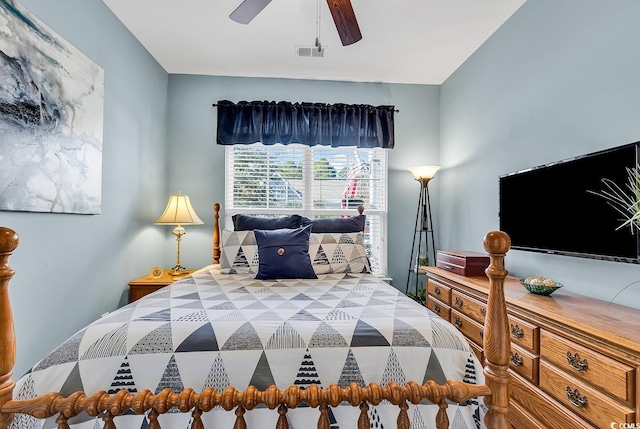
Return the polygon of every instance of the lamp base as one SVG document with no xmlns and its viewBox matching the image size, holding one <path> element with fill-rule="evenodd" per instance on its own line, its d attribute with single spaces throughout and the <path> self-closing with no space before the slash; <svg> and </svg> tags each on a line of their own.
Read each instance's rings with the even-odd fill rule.
<svg viewBox="0 0 640 429">
<path fill-rule="evenodd" d="M 184 275 L 188 273 L 188 271 L 186 268 L 179 265 L 175 266 L 174 266 L 169 273 L 170 275 L 175 276 L 179 276 Z"/>
</svg>

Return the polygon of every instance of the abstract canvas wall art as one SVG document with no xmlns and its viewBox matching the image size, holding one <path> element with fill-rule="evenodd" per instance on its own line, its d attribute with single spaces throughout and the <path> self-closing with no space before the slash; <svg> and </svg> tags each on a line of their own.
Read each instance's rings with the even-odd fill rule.
<svg viewBox="0 0 640 429">
<path fill-rule="evenodd" d="M 102 154 L 104 73 L 100 67 L 29 12 L 12 0 L 0 0 L 0 210 L 89 214 L 99 214 L 101 210 Z"/>
</svg>

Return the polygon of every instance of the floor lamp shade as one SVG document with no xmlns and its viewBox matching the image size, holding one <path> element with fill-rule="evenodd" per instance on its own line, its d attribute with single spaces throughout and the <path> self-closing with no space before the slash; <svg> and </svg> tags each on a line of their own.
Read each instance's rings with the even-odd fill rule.
<svg viewBox="0 0 640 429">
<path fill-rule="evenodd" d="M 198 225 L 204 223 L 197 215 L 191 204 L 188 196 L 180 194 L 171 195 L 168 203 L 162 215 L 156 220 L 155 224 L 160 225 L 176 225 L 172 232 L 176 237 L 176 245 L 177 249 L 176 264 L 172 269 L 171 275 L 179 275 L 185 273 L 186 268 L 180 265 L 180 252 L 181 238 L 186 232 L 182 225 Z"/>
<path fill-rule="evenodd" d="M 422 181 L 427 181 L 431 179 L 435 176 L 436 172 L 442 168 L 439 166 L 428 165 L 430 166 L 422 166 L 410 167 L 409 170 L 414 176 L 415 180 Z"/>
</svg>

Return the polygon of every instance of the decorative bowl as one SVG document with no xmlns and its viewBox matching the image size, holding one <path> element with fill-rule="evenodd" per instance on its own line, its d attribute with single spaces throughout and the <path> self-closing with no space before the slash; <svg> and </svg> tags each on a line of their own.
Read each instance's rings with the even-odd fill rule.
<svg viewBox="0 0 640 429">
<path fill-rule="evenodd" d="M 534 284 L 526 283 L 524 279 L 519 279 L 520 283 L 524 286 L 527 291 L 534 294 L 547 296 L 551 294 L 555 291 L 563 286 L 560 282 L 552 286 L 546 285 Z"/>
</svg>

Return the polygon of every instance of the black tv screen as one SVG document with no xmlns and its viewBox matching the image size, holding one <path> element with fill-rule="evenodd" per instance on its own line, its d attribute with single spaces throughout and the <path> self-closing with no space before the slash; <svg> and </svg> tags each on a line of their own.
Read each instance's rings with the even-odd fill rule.
<svg viewBox="0 0 640 429">
<path fill-rule="evenodd" d="M 638 142 L 505 175 L 499 177 L 499 215 L 500 229 L 509 234 L 514 249 L 543 252 L 632 263 L 639 263 L 638 234 L 627 226 L 618 229 L 625 219 L 602 197 L 593 193 L 599 193 L 605 189 L 601 179 L 608 178 L 623 188 L 629 180 L 627 168 L 634 169 L 638 162 Z"/>
</svg>

